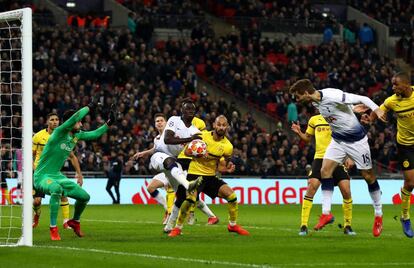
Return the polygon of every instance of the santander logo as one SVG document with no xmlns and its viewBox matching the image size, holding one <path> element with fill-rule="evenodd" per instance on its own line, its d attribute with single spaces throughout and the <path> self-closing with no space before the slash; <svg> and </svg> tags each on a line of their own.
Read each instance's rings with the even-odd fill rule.
<svg viewBox="0 0 414 268">
<path fill-rule="evenodd" d="M 132 203 L 135 204 L 158 204 L 156 200 L 150 196 L 150 195 L 147 191 L 146 187 L 148 186 L 148 183 L 146 179 L 144 183 L 145 185 L 145 189 L 144 186 L 141 186 L 140 192 L 135 193 L 132 198 Z"/>
</svg>

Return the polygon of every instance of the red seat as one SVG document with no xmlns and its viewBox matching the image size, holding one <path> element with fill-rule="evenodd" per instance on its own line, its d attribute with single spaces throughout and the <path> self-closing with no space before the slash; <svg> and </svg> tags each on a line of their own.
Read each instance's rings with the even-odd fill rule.
<svg viewBox="0 0 414 268">
<path fill-rule="evenodd" d="M 226 17 L 234 17 L 235 13 L 236 15 L 236 10 L 232 8 L 225 8 L 224 11 L 223 16 Z"/>
<path fill-rule="evenodd" d="M 157 49 L 157 50 L 161 50 L 165 48 L 165 41 L 161 40 L 160 40 L 158 41 L 157 41 L 155 45 Z"/>
<path fill-rule="evenodd" d="M 276 115 L 277 108 L 277 104 L 272 102 L 273 103 L 267 103 L 266 106 L 266 112 L 272 115 Z"/>
<path fill-rule="evenodd" d="M 266 57 L 267 61 L 272 62 L 273 64 L 277 64 L 276 63 L 278 60 L 278 58 L 276 54 L 271 52 L 269 53 L 268 53 Z"/>
<path fill-rule="evenodd" d="M 289 59 L 286 55 L 282 53 L 278 53 L 277 55 L 276 53 L 277 61 L 280 63 L 285 64 L 285 65 L 289 63 Z"/>
<path fill-rule="evenodd" d="M 327 80 L 328 78 L 328 73 L 326 72 L 319 72 L 321 73 L 316 73 L 317 76 L 322 80 Z"/>
<path fill-rule="evenodd" d="M 199 75 L 204 75 L 205 73 L 205 66 L 207 65 L 203 64 L 197 64 L 196 67 L 196 73 Z"/>
</svg>

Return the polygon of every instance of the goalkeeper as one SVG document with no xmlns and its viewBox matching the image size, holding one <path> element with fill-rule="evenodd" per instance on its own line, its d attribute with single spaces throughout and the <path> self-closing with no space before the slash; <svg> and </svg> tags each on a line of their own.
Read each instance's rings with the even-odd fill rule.
<svg viewBox="0 0 414 268">
<path fill-rule="evenodd" d="M 60 171 L 66 160 L 76 145 L 77 141 L 82 140 L 90 140 L 97 139 L 108 130 L 108 125 L 114 121 L 115 116 L 112 110 L 109 113 L 109 118 L 105 124 L 93 131 L 84 132 L 80 130 L 82 126 L 81 120 L 87 115 L 90 109 L 89 107 L 85 107 L 77 111 L 69 110 L 64 113 L 63 120 L 63 124 L 55 129 L 45 146 L 34 174 L 34 183 L 35 189 L 51 196 L 50 201 L 50 234 L 52 240 L 60 240 L 57 225 L 57 216 L 61 198 L 62 196 L 66 196 L 75 199 L 75 209 L 73 218 L 67 222 L 69 225 L 79 237 L 84 236 L 80 229 L 80 217 L 90 198 L 89 194 L 76 183 L 65 176 Z"/>
</svg>

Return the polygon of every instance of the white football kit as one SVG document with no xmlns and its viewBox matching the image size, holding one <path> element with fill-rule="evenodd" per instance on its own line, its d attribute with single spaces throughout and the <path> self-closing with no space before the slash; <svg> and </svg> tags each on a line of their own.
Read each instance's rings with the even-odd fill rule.
<svg viewBox="0 0 414 268">
<path fill-rule="evenodd" d="M 318 108 L 321 114 L 330 125 L 332 132 L 332 140 L 326 151 L 324 158 L 332 160 L 342 164 L 348 155 L 354 161 L 358 169 L 362 170 L 371 169 L 372 165 L 370 150 L 365 130 L 355 115 L 352 109 L 352 104 L 357 104 L 362 103 L 369 107 L 373 111 L 380 107 L 367 97 L 343 92 L 342 90 L 331 88 L 327 88 L 319 91 L 321 94 L 321 99 L 319 103 L 313 102 L 314 106 Z"/>
<path fill-rule="evenodd" d="M 172 186 L 176 191 L 179 184 L 171 175 L 169 171 L 165 169 L 164 164 L 165 158 L 172 157 L 176 158 L 184 148 L 185 144 L 169 145 L 165 144 L 164 140 L 166 131 L 170 130 L 174 132 L 176 137 L 183 138 L 188 138 L 197 133 L 200 133 L 199 129 L 192 125 L 188 128 L 183 121 L 180 116 L 171 116 L 166 123 L 166 127 L 161 135 L 159 135 L 154 139 L 155 153 L 151 156 L 150 163 L 150 169 L 153 169 L 159 172 L 167 172 L 164 177 L 163 175 L 157 176 L 157 179 L 164 182 L 164 185 L 166 185 L 166 178 Z M 176 165 L 180 165 L 177 161 Z"/>
</svg>

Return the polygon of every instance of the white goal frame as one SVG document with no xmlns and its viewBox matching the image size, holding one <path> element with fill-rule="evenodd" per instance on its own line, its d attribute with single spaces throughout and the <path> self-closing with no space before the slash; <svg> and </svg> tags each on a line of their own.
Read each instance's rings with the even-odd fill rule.
<svg viewBox="0 0 414 268">
<path fill-rule="evenodd" d="M 23 180 L 22 191 L 23 195 L 22 224 L 22 234 L 18 242 L 14 244 L 0 245 L 1 246 L 33 246 L 32 221 L 32 204 L 33 200 L 32 195 L 32 178 L 33 174 L 32 165 L 32 127 L 33 123 L 32 100 L 32 19 L 32 10 L 28 8 L 21 9 L 0 13 L 0 21 L 8 19 L 14 19 L 21 20 L 22 35 L 21 38 L 22 49 L 21 53 L 22 57 L 21 61 L 22 71 L 21 69 L 22 81 L 22 141 L 23 161 L 22 172 Z"/>
</svg>

